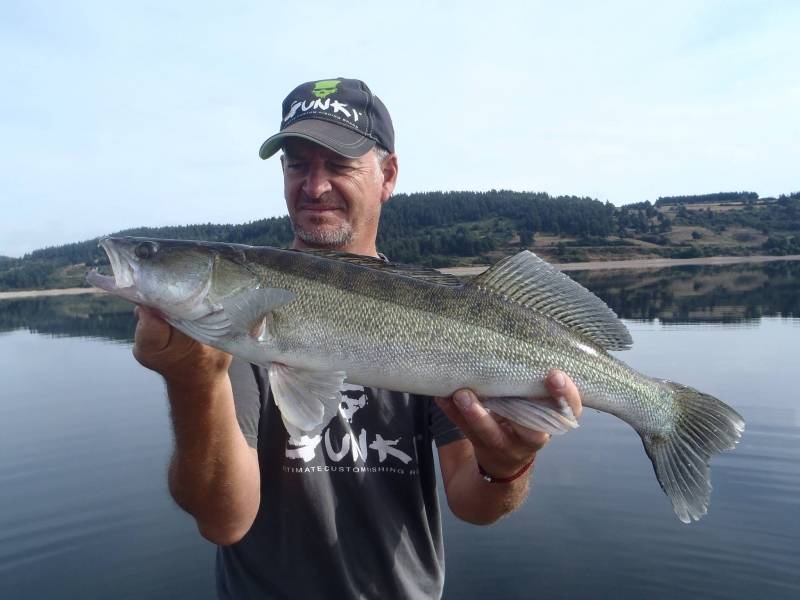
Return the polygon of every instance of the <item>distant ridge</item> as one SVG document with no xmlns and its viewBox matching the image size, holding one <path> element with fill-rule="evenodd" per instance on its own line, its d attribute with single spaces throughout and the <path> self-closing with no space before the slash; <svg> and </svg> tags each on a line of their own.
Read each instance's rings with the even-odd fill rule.
<svg viewBox="0 0 800 600">
<path fill-rule="evenodd" d="M 754 192 L 723 192 L 718 193 L 699 195 L 675 196 L 659 197 L 655 203 L 656 208 L 668 205 L 687 204 L 716 203 L 747 202 L 754 202 L 759 200 L 758 194 Z"/>
<path fill-rule="evenodd" d="M 378 238 L 379 249 L 396 261 L 422 264 L 437 267 L 488 264 L 525 247 L 554 262 L 668 257 L 679 258 L 726 255 L 783 255 L 800 253 L 800 191 L 775 198 L 760 198 L 753 192 L 725 192 L 707 195 L 660 197 L 655 205 L 647 201 L 619 207 L 589 197 L 553 196 L 543 193 L 492 190 L 485 192 L 428 192 L 396 195 L 384 206 Z M 19 259 L 0 257 L 0 290 L 39 289 L 81 286 L 87 267 L 106 265 L 106 257 L 94 239 L 36 250 Z M 256 245 L 287 246 L 293 238 L 290 221 L 285 215 L 241 224 L 200 224 L 179 226 L 130 228 L 113 234 L 203 240 Z"/>
</svg>

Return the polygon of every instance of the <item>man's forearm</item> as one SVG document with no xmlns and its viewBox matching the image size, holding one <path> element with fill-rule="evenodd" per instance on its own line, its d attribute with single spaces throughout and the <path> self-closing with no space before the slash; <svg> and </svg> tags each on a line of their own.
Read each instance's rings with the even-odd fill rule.
<svg viewBox="0 0 800 600">
<path fill-rule="evenodd" d="M 169 487 L 175 501 L 195 518 L 203 536 L 221 546 L 239 541 L 250 528 L 258 510 L 260 499 L 260 477 L 256 450 L 249 447 L 238 425 L 229 378 L 225 377 L 215 384 L 198 388 L 188 388 L 175 384 L 167 384 L 175 439 L 175 449 L 169 469 Z"/>
</svg>

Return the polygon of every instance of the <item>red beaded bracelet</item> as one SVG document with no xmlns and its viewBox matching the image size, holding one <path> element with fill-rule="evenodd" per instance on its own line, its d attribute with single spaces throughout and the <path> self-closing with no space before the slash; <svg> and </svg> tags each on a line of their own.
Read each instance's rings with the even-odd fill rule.
<svg viewBox="0 0 800 600">
<path fill-rule="evenodd" d="M 514 474 L 508 477 L 501 478 L 492 476 L 478 463 L 478 471 L 485 481 L 492 483 L 508 483 L 517 479 L 528 471 L 534 463 L 535 457 Z"/>
</svg>

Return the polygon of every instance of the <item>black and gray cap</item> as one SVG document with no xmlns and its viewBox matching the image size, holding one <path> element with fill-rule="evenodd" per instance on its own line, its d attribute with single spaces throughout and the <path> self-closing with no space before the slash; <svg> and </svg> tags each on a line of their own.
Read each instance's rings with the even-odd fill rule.
<svg viewBox="0 0 800 600">
<path fill-rule="evenodd" d="M 356 158 L 365 154 L 377 144 L 394 153 L 394 131 L 389 113 L 382 101 L 361 80 L 342 78 L 337 78 L 303 83 L 294 89 L 283 101 L 280 131 L 266 140 L 261 146 L 259 154 L 262 159 L 267 159 L 278 151 L 286 139 L 292 137 L 305 139 L 321 145 L 345 157 Z"/>
</svg>

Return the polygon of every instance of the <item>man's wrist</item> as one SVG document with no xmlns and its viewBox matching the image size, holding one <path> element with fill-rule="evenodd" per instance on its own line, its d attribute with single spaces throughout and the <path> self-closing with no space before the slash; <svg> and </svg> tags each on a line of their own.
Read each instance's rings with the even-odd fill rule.
<svg viewBox="0 0 800 600">
<path fill-rule="evenodd" d="M 185 398 L 190 398 L 195 399 L 205 397 L 209 399 L 218 395 L 226 390 L 230 389 L 230 384 L 226 371 L 215 377 L 195 377 L 191 378 L 181 377 L 164 377 L 167 389 L 168 395 L 171 401 L 179 401 Z"/>
<path fill-rule="evenodd" d="M 476 461 L 478 472 L 485 481 L 489 483 L 510 483 L 529 473 L 534 463 L 536 454 L 520 468 L 509 475 L 501 476 L 494 475 L 485 469 L 480 463 Z"/>
</svg>

